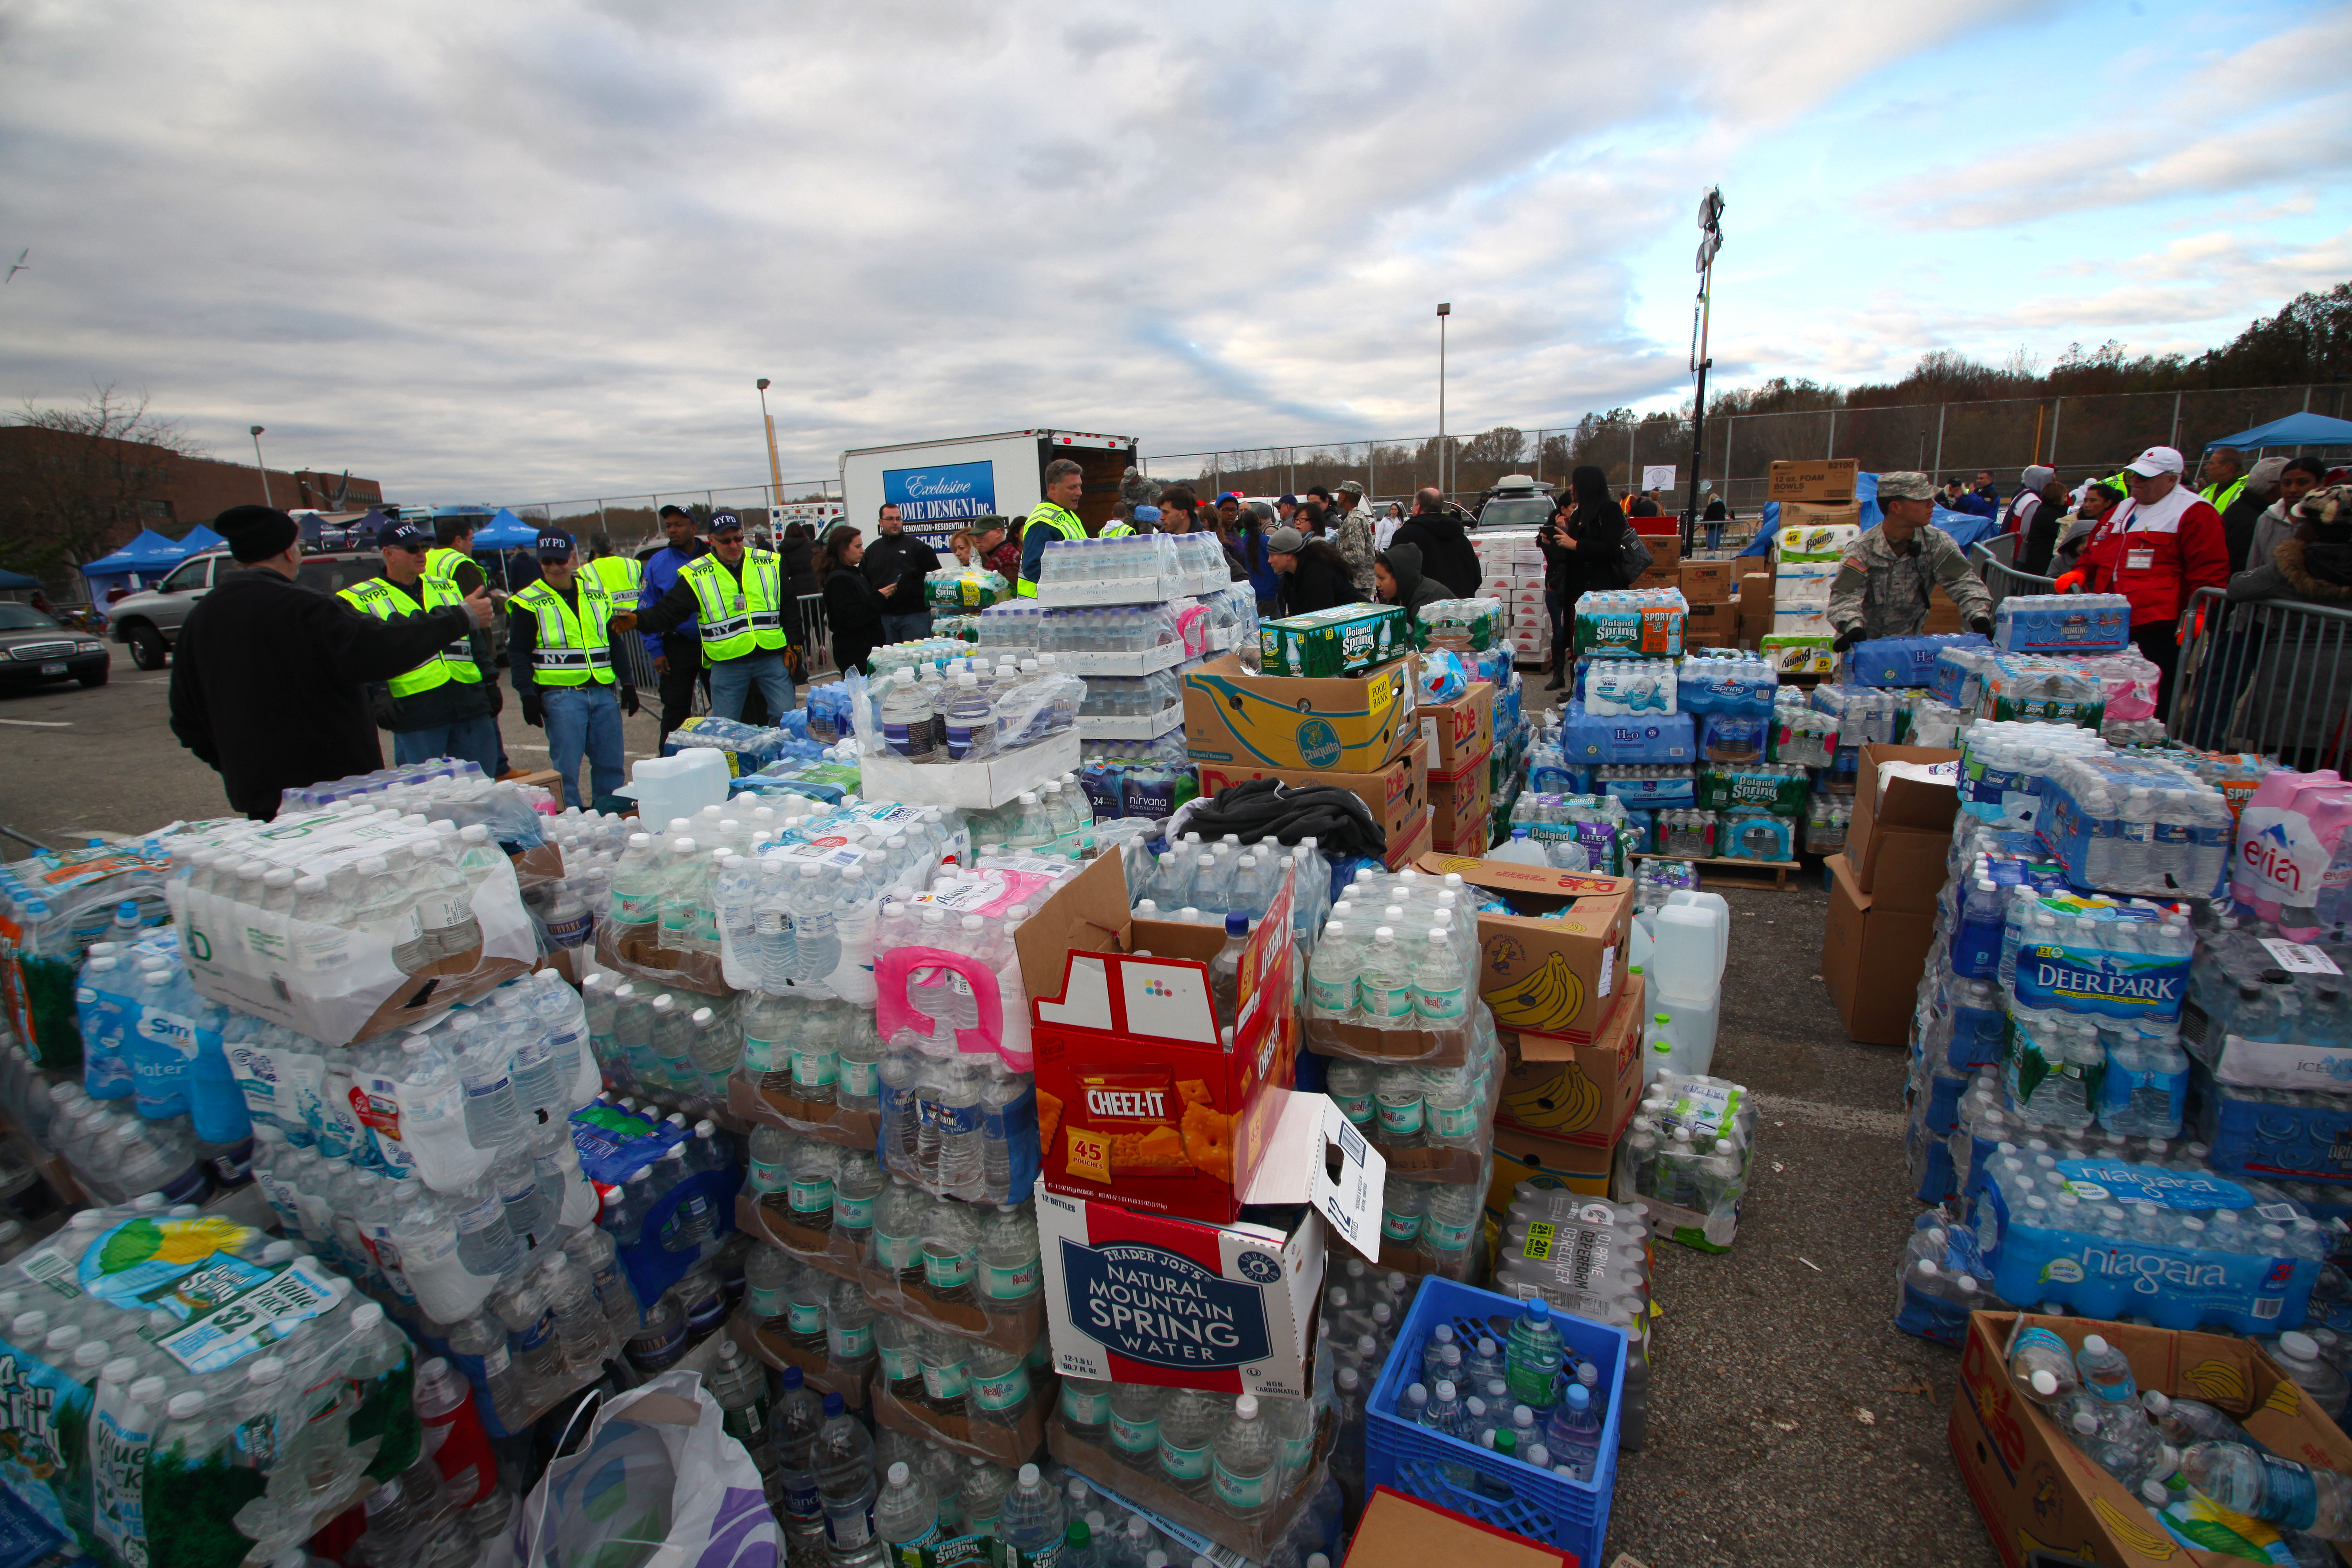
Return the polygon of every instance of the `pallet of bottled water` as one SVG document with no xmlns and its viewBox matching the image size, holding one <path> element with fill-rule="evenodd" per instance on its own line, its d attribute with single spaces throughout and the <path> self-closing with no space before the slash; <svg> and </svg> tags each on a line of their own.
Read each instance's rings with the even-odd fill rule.
<svg viewBox="0 0 2352 1568">
<path fill-rule="evenodd" d="M 1457 872 L 1437 877 L 1409 868 L 1392 875 L 1364 866 L 1334 903 L 1307 967 L 1304 1031 L 1313 1050 L 1362 1060 L 1455 1065 L 1469 1064 L 1479 1050 L 1484 1006 L 1477 999 L 1478 942 L 1474 895 Z"/>
<path fill-rule="evenodd" d="M 269 823 L 226 824 L 173 838 L 167 896 L 194 990 L 207 1000 L 282 1024 L 313 1039 L 338 1046 L 421 1019 L 411 999 L 428 993 L 433 1006 L 480 994 L 537 962 L 538 946 L 511 863 L 480 824 L 462 829 L 354 799 Z"/>
<path fill-rule="evenodd" d="M 2002 1298 L 2056 1304 L 2084 1317 L 2144 1319 L 2168 1329 L 2220 1328 L 2248 1335 L 2299 1327 L 2336 1233 L 2279 1187 L 2248 1175 L 2224 1175 L 2210 1168 L 2204 1144 L 2135 1139 L 2091 1139 L 2059 1130 L 2055 1136 L 1998 1148 L 1985 1164 L 1973 1205 L 1978 1245 Z"/>
<path fill-rule="evenodd" d="M 1679 658 L 1683 652 L 1683 638 L 1689 605 L 1678 588 L 1632 588 L 1583 594 L 1577 599 L 1573 616 L 1574 641 L 1577 654 L 1612 658 Z"/>
<path fill-rule="evenodd" d="M 1150 534 L 1047 542 L 1040 561 L 1034 599 L 1040 608 L 1161 605 L 1180 597 L 1216 594 L 1229 585 L 1222 544 L 1213 533 Z"/>
<path fill-rule="evenodd" d="M 2106 754 L 2110 748 L 2096 731 L 2068 724 L 2020 721 L 1977 721 L 1960 737 L 1961 763 L 1957 784 L 1960 811 L 1989 822 L 2034 823 L 2041 810 L 2043 781 L 2064 758 Z"/>
<path fill-rule="evenodd" d="M 1392 1185 L 1475 1184 L 1484 1165 L 1507 1067 L 1489 1008 L 1482 1002 L 1475 1005 L 1471 1060 L 1459 1066 L 1380 1065 L 1350 1058 L 1335 1059 L 1326 1066 L 1326 1091 L 1360 1133 L 1383 1152 Z M 1427 1192 L 1400 1194 L 1391 1189 L 1387 1205 L 1408 1233 L 1383 1238 L 1409 1247 L 1420 1238 L 1421 1225 L 1402 1226 L 1403 1220 L 1425 1218 Z M 1451 1215 L 1441 1215 L 1441 1224 L 1453 1223 Z"/>
<path fill-rule="evenodd" d="M 2134 754 L 2072 755 L 2056 763 L 2043 778 L 2037 833 L 2077 886 L 2114 892 L 2208 898 L 2223 885 L 2235 824 L 2223 796 L 2194 772 L 2175 763 Z"/>
<path fill-rule="evenodd" d="M 1182 689 L 1180 677 L 1172 669 L 1144 676 L 1093 677 L 1085 681 L 1085 695 L 1078 711 L 1077 731 L 1082 740 L 1150 741 L 1179 728 L 1182 721 Z"/>
<path fill-rule="evenodd" d="M 1679 677 L 1675 664 L 1665 660 L 1641 660 L 1599 657 L 1582 672 L 1581 691 L 1586 711 L 1598 718 L 1641 717 L 1671 717 L 1678 712 Z"/>
<path fill-rule="evenodd" d="M 2352 1006 L 2343 973 L 2352 963 L 2352 943 L 2288 942 L 2268 922 L 2224 916 L 2200 954 L 2181 1029 L 2195 1065 L 2190 1075 L 2191 1119 L 2198 1137 L 2209 1142 L 2215 1168 L 2320 1184 L 2352 1181 Z"/>
<path fill-rule="evenodd" d="M 1734 1239 L 1753 1152 L 1756 1111 L 1748 1089 L 1727 1079 L 1664 1070 L 1650 1084 L 1620 1149 L 1612 1178 L 1612 1196 L 1620 1204 L 1643 1204 L 1651 1235 L 1706 1251 L 1726 1251 Z"/>
<path fill-rule="evenodd" d="M 1848 685 L 1863 688 L 1914 689 L 1930 686 L 1939 656 L 1946 648 L 1987 647 L 1987 639 L 1976 633 L 1924 635 L 1869 639 L 1853 644 L 1841 658 L 1841 679 Z"/>
<path fill-rule="evenodd" d="M 362 1495 L 418 1464 L 424 1434 L 410 1393 L 415 1378 L 408 1340 L 344 1279 L 286 1240 L 150 1195 L 131 1205 L 82 1210 L 44 1245 L 19 1258 L 0 1300 L 0 1344 L 18 1388 L 40 1391 L 10 1422 L 16 1502 L 64 1540 L 88 1539 L 116 1562 L 257 1562 L 293 1548 Z"/>
<path fill-rule="evenodd" d="M 1628 853 L 1639 849 L 1643 838 L 1631 820 L 1624 800 L 1615 795 L 1538 793 L 1524 791 L 1507 816 L 1515 838 L 1520 829 L 1526 829 L 1537 853 L 1556 868 L 1611 875 L 1622 875 Z"/>
<path fill-rule="evenodd" d="M 1958 660 L 1966 672 L 1952 696 L 1938 689 L 1936 695 L 1965 711 L 1997 721 L 2030 721 L 2077 724 L 2095 731 L 2103 715 L 2106 689 L 2104 674 L 2091 668 L 2094 659 L 2065 656 L 1984 653 L 1965 650 L 1947 650 L 1939 658 L 1939 676 L 1946 661 Z"/>
<path fill-rule="evenodd" d="M 1238 613 L 1230 595 L 1216 594 L 1201 605 L 1206 617 L 1187 617 L 1188 603 L 1125 605 L 1096 608 L 1048 609 L 1026 600 L 995 606 L 975 620 L 976 643 L 987 655 L 1011 651 L 1018 657 L 1055 653 L 1058 668 L 1087 679 L 1102 676 L 1137 677 L 1173 668 L 1214 647 L 1221 650 L 1235 642 Z M 1252 600 L 1248 619 L 1255 626 L 1255 604 Z M 1192 646 L 1189 632 L 1202 646 Z M 1198 627 L 1187 623 L 1201 618 Z"/>
<path fill-rule="evenodd" d="M 2010 595 L 1995 606 L 1992 645 L 2007 652 L 2084 654 L 2120 650 L 2130 644 L 2131 605 L 2126 595 L 2112 594 Z"/>
<path fill-rule="evenodd" d="M 1811 768 L 1826 768 L 1832 765 L 1841 742 L 1839 713 L 1815 706 L 1801 689 L 1784 687 L 1773 698 L 1771 738 L 1767 755 L 1773 761 Z"/>
<path fill-rule="evenodd" d="M 1424 1281 L 1369 1404 L 1366 1479 L 1590 1562 L 1601 1561 L 1622 1439 L 1630 1335 L 1613 1325 L 1554 1311 L 1540 1295 L 1525 1300 L 1439 1279 Z M 1475 1347 L 1463 1381 L 1449 1377 L 1446 1352 Z M 1473 1416 L 1474 1392 L 1500 1382 L 1502 1394 Z"/>
</svg>

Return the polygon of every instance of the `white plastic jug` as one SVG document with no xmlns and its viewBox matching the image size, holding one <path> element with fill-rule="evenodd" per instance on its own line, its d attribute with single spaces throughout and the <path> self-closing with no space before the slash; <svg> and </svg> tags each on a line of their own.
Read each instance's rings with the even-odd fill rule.
<svg viewBox="0 0 2352 1568">
<path fill-rule="evenodd" d="M 688 748 L 671 757 L 640 759 L 633 767 L 632 783 L 616 792 L 636 799 L 640 821 L 662 826 L 677 817 L 690 817 L 704 806 L 725 803 L 730 774 L 725 754 L 714 748 Z"/>
<path fill-rule="evenodd" d="M 1665 896 L 1668 908 L 1679 905 L 1688 909 L 1713 910 L 1717 915 L 1715 930 L 1715 978 L 1719 984 L 1722 981 L 1724 961 L 1731 955 L 1731 907 L 1720 893 L 1703 893 L 1695 888 L 1678 888 Z"/>
<path fill-rule="evenodd" d="M 1712 997 L 1719 989 L 1724 910 L 1697 904 L 1679 904 L 1670 900 L 1654 914 L 1654 948 L 1645 971 L 1657 994 L 1697 1000 Z"/>
</svg>

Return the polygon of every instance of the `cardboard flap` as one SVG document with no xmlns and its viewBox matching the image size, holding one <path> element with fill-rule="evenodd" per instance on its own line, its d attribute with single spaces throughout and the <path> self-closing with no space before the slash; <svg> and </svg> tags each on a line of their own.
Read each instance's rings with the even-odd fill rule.
<svg viewBox="0 0 2352 1568">
<path fill-rule="evenodd" d="M 1381 1204 L 1386 1175 L 1386 1159 L 1358 1132 L 1337 1104 L 1325 1095 L 1276 1090 L 1282 1100 L 1273 1134 L 1242 1200 L 1246 1205 L 1308 1204 L 1323 1215 L 1337 1233 L 1370 1262 L 1379 1262 Z"/>
<path fill-rule="evenodd" d="M 1949 832 L 1957 811 L 1958 751 L 1874 742 L 1863 746 L 1856 773 L 1855 819 L 1885 826 Z M 1953 770 L 1936 784 L 1899 775 L 1889 778 L 1884 790 L 1880 788 L 1880 764 L 1896 762 L 1927 765 L 1952 764 Z"/>
<path fill-rule="evenodd" d="M 1074 951 L 1125 952 L 1129 914 L 1124 871 L 1118 855 L 1103 855 L 1053 894 L 1013 934 L 1024 988 L 1032 998 L 1057 994 L 1065 971 L 1065 955 Z"/>
<path fill-rule="evenodd" d="M 1066 968 L 1059 995 L 1038 998 L 1034 1005 L 1038 1026 L 1061 1026 L 1209 1045 L 1219 1040 L 1210 995 L 1208 969 L 1198 961 L 1162 957 L 1138 958 L 1088 952 L 1072 952 L 1066 955 Z"/>
</svg>

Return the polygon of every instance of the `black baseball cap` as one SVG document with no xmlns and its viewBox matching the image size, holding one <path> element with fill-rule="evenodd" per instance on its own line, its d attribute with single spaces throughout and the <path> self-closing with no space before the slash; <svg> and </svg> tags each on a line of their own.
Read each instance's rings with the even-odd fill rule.
<svg viewBox="0 0 2352 1568">
<path fill-rule="evenodd" d="M 708 531 L 712 535 L 730 531 L 740 531 L 743 525 L 739 516 L 732 511 L 721 510 L 713 513 L 708 523 Z"/>
<path fill-rule="evenodd" d="M 573 553 L 576 545 L 572 536 L 567 532 L 552 529 L 541 531 L 536 542 L 536 551 L 542 560 L 561 560 Z"/>
<path fill-rule="evenodd" d="M 377 541 L 380 547 L 425 551 L 435 543 L 436 536 L 432 530 L 415 521 L 409 521 L 395 523 L 381 531 Z"/>
</svg>

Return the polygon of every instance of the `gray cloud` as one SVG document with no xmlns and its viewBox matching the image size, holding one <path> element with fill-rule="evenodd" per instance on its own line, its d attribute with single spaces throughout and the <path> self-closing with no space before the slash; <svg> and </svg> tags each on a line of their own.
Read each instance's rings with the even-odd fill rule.
<svg viewBox="0 0 2352 1568">
<path fill-rule="evenodd" d="M 1640 9 L 1519 0 L 1202 3 L 1152 13 L 1103 2 L 844 0 L 793 5 L 422 0 L 392 8 L 317 7 L 279 0 L 96 0 L 15 5 L 0 79 L 0 242 L 32 246 L 37 268 L 0 294 L 0 392 L 70 396 L 93 377 L 140 387 L 228 455 L 249 422 L 269 426 L 272 458 L 379 476 L 403 499 L 561 499 L 766 478 L 753 378 L 767 375 L 788 478 L 828 476 L 844 446 L 1036 425 L 1135 433 L 1151 452 L 1314 436 L 1408 435 L 1433 428 L 1434 301 L 1454 300 L 1452 425 L 1555 418 L 1678 390 L 1683 350 L 1634 330 L 1635 255 L 1656 235 L 1687 233 L 1692 195 L 1738 147 L 1916 53 L 2043 10 L 2034 0 L 1927 0 L 1893 11 L 1864 0 L 1677 0 Z M 1904 319 L 1826 331 L 1819 352 L 1839 363 L 1893 353 Z M 1939 181 L 1955 195 L 2005 200 L 1998 169 Z M 1640 58 L 1697 61 L 1685 73 L 1618 68 Z M 1759 60 L 1789 62 L 1759 92 Z"/>
</svg>

